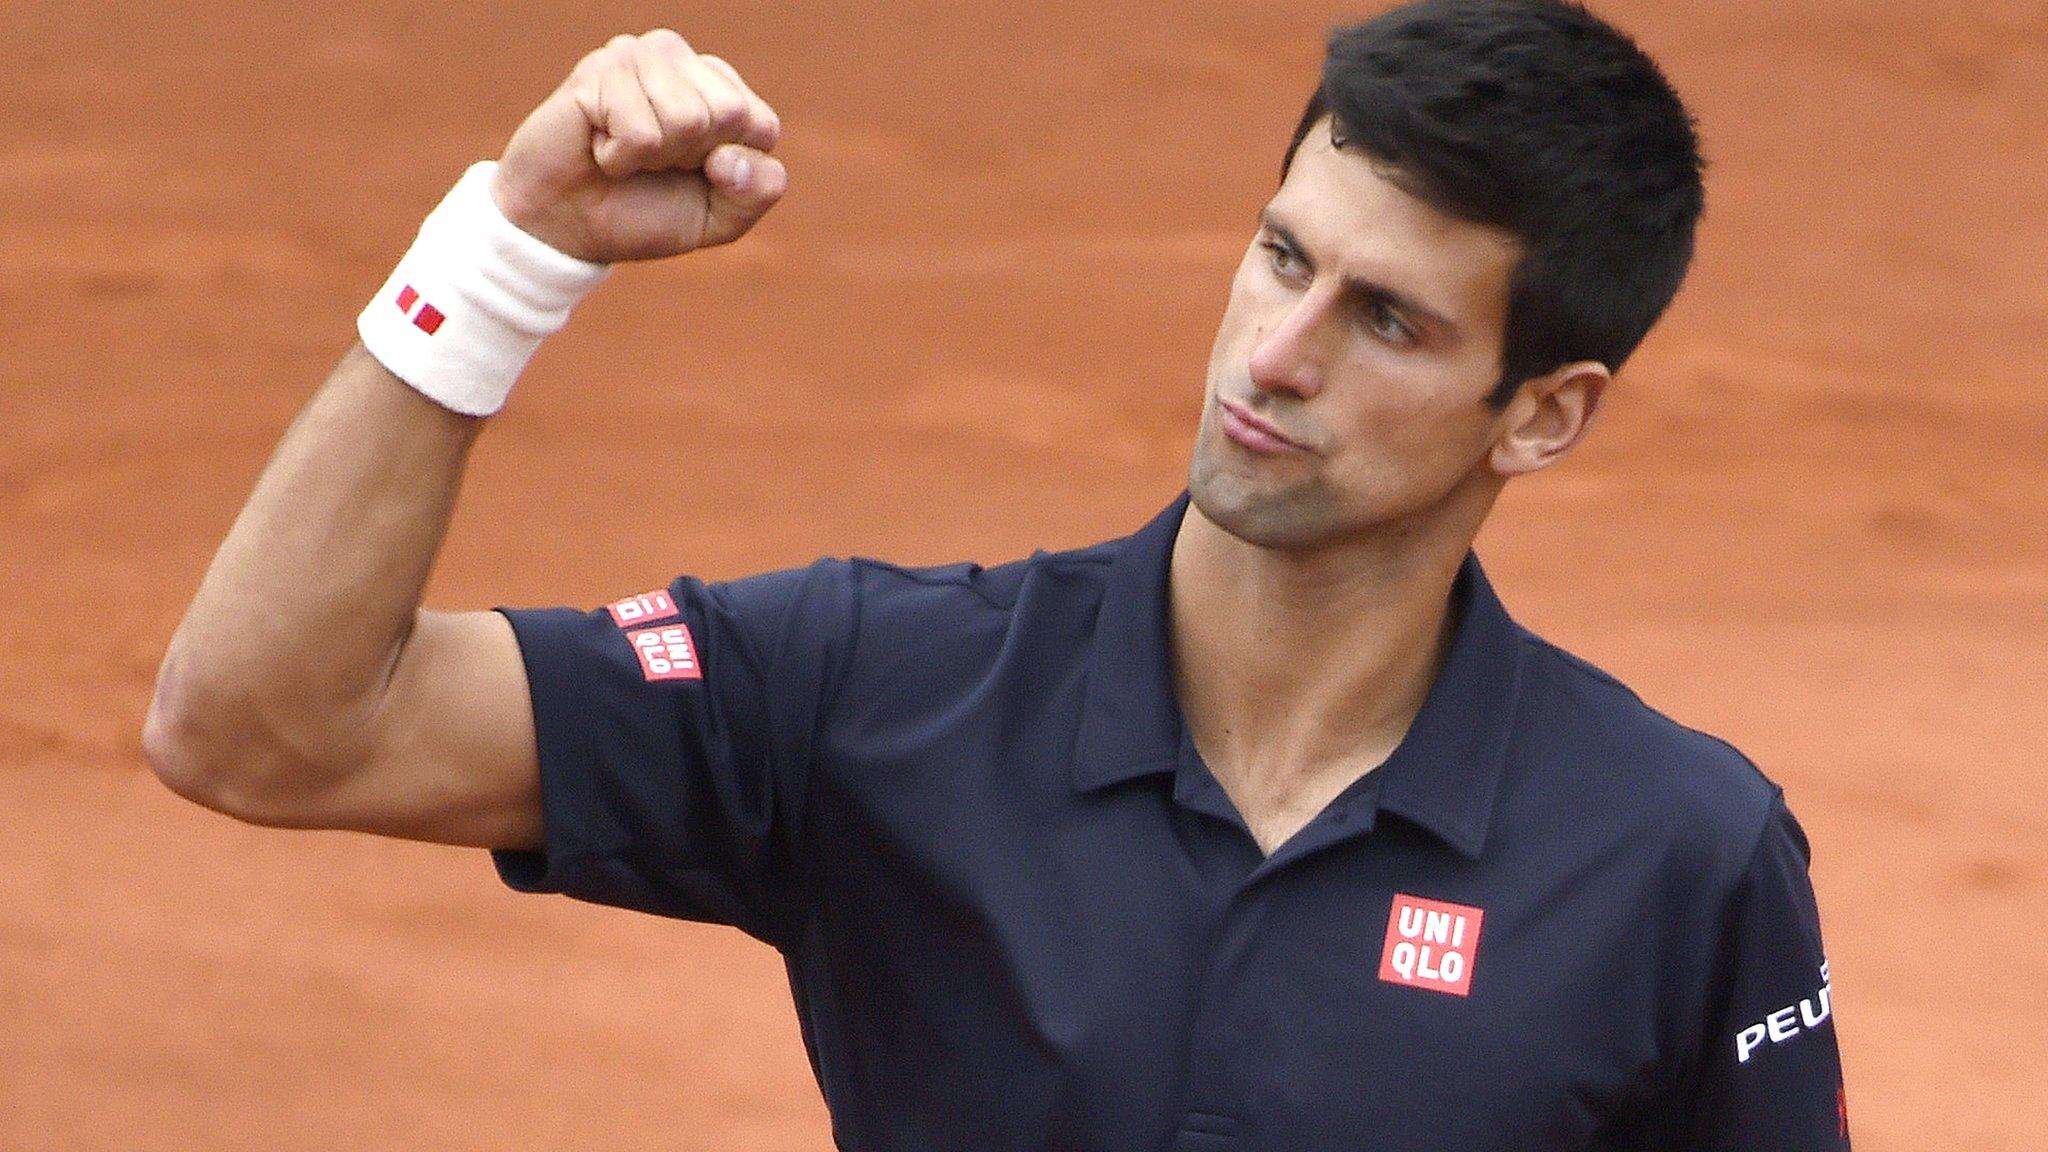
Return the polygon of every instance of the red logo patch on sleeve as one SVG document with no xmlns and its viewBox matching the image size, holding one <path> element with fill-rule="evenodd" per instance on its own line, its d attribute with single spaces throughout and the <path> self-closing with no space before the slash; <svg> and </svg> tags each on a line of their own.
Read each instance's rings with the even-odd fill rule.
<svg viewBox="0 0 2048 1152">
<path fill-rule="evenodd" d="M 702 671 L 698 661 L 693 639 L 686 625 L 679 622 L 665 626 L 631 631 L 626 634 L 639 659 L 645 679 L 650 682 L 702 679 Z"/>
<path fill-rule="evenodd" d="M 617 627 L 626 628 L 678 615 L 678 609 L 668 591 L 664 589 L 641 594 L 618 601 L 607 607 Z"/>
<path fill-rule="evenodd" d="M 1463 997 L 1469 994 L 1484 912 L 1479 908 L 1396 894 L 1393 900 L 1378 976 L 1383 981 Z"/>
</svg>

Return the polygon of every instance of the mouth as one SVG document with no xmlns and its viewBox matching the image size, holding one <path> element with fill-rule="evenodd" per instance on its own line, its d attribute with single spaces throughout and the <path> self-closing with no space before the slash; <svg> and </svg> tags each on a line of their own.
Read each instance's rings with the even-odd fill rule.
<svg viewBox="0 0 2048 1152">
<path fill-rule="evenodd" d="M 1264 455 L 1305 455 L 1311 451 L 1307 446 L 1289 436 L 1272 423 L 1237 402 L 1219 399 L 1220 425 L 1225 435 L 1235 443 L 1253 452 Z"/>
</svg>

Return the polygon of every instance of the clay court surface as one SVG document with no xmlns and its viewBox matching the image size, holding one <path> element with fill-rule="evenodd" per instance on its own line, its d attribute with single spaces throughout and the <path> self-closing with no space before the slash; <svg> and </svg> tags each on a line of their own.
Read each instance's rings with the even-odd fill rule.
<svg viewBox="0 0 2048 1152">
<path fill-rule="evenodd" d="M 441 192 L 608 34 L 666 23 L 736 62 L 784 112 L 793 195 L 736 248 L 618 275 L 543 354 L 483 444 L 430 600 L 440 607 L 599 602 L 662 584 L 678 570 L 725 577 L 835 554 L 994 561 L 1131 531 L 1179 490 L 1212 328 L 1332 21 L 1359 11 L 1320 3 L 541 3 L 206 5 L 15 0 L 0 47 L 0 1149 L 824 1149 L 832 1143 L 774 954 L 735 933 L 503 891 L 480 852 L 248 828 L 175 800 L 142 765 L 137 738 L 156 662 L 211 553 L 284 425 L 351 338 L 353 318 Z M 1573 461 L 1512 488 L 1480 546 L 1504 598 L 1526 623 L 1620 675 L 1670 714 L 1734 740 L 1783 784 L 1812 837 L 1858 1149 L 2038 1149 L 2048 1122 L 2048 529 L 2048 5 L 2012 1 L 1609 2 L 1602 7 L 1658 54 L 1699 114 L 1711 154 L 1710 207 L 1694 278 Z"/>
</svg>

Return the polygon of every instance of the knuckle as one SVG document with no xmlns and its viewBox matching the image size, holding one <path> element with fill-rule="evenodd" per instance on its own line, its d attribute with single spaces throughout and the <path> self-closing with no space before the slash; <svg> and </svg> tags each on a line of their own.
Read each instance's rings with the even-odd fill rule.
<svg viewBox="0 0 2048 1152">
<path fill-rule="evenodd" d="M 657 73 L 646 78 L 644 92 L 655 120 L 664 131 L 671 133 L 682 133 L 696 130 L 693 125 L 704 116 L 702 102 L 684 86 L 677 84 L 669 75 Z"/>
<path fill-rule="evenodd" d="M 611 133 L 612 139 L 623 149 L 636 155 L 645 153 L 655 148 L 661 143 L 662 135 L 655 127 L 644 123 L 635 122 L 617 126 Z"/>
<path fill-rule="evenodd" d="M 691 136 L 700 136 L 712 129 L 714 121 L 708 106 L 701 100 L 680 101 L 669 121 L 676 133 Z"/>
<path fill-rule="evenodd" d="M 630 72 L 632 68 L 630 47 L 608 45 L 586 58 L 582 66 L 587 76 L 602 77 L 623 71 Z"/>
<path fill-rule="evenodd" d="M 706 114 L 709 128 L 722 133 L 729 132 L 745 123 L 748 119 L 746 105 L 735 97 L 722 94 L 707 94 L 705 100 Z"/>
<path fill-rule="evenodd" d="M 689 51 L 688 41 L 674 30 L 665 26 L 649 30 L 639 38 L 641 43 L 648 47 L 664 52 Z"/>
<path fill-rule="evenodd" d="M 709 67 L 741 93 L 750 97 L 754 95 L 753 91 L 746 80 L 732 64 L 722 58 L 709 58 Z"/>
<path fill-rule="evenodd" d="M 755 104 L 748 107 L 743 121 L 738 127 L 740 141 L 764 152 L 772 149 L 779 143 L 781 135 L 781 124 L 779 118 L 764 105 Z"/>
</svg>

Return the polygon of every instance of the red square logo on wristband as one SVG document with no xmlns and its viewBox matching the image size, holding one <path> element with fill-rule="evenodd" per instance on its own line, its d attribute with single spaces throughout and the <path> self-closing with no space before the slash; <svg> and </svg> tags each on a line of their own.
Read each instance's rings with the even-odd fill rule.
<svg viewBox="0 0 2048 1152">
<path fill-rule="evenodd" d="M 400 310 L 405 313 L 414 325 L 428 335 L 434 335 L 445 319 L 445 315 L 430 303 L 422 303 L 420 294 L 411 284 L 402 287 L 395 301 Z M 420 304 L 418 311 L 414 311 L 414 304 Z"/>
<path fill-rule="evenodd" d="M 703 679 L 693 639 L 686 625 L 679 623 L 631 631 L 626 634 L 641 664 L 644 678 L 649 682 Z"/>
</svg>

